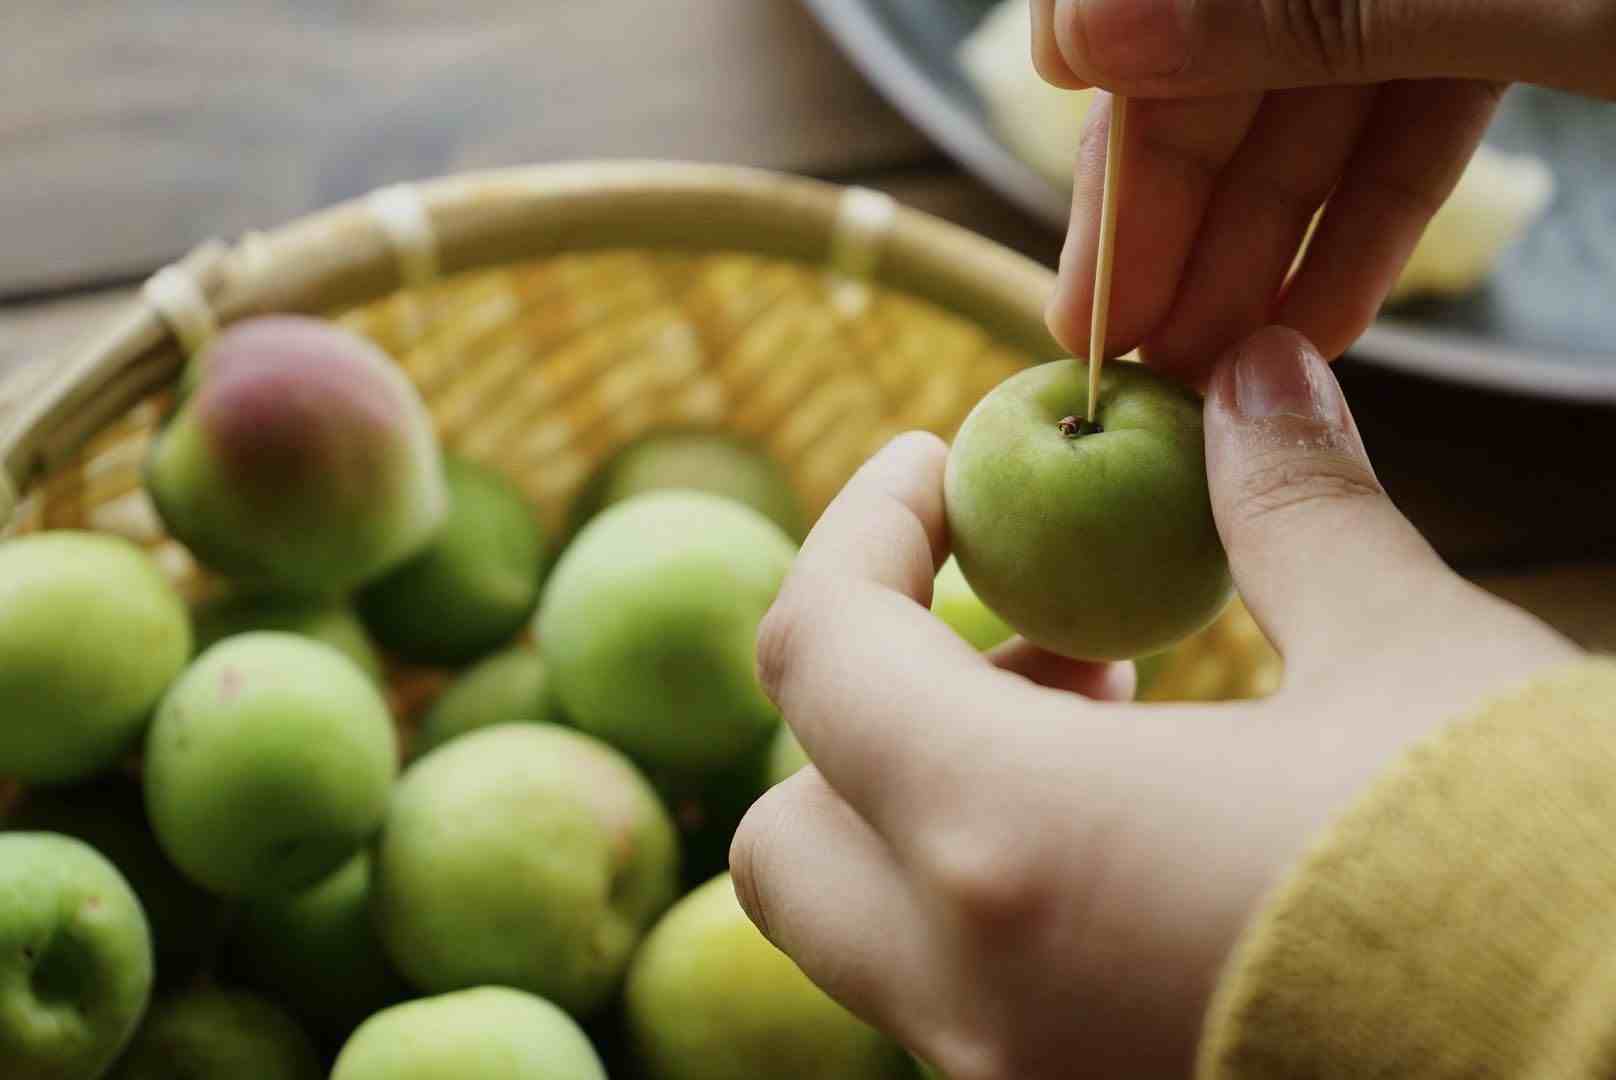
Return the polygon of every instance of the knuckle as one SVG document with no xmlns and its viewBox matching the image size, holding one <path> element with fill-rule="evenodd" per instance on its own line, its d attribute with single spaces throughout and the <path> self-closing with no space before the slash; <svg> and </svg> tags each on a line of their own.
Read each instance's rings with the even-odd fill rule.
<svg viewBox="0 0 1616 1080">
<path fill-rule="evenodd" d="M 1227 148 L 1214 130 L 1163 125 L 1159 128 L 1148 120 L 1138 125 L 1138 135 L 1132 136 L 1149 157 L 1169 164 L 1187 177 L 1207 181 L 1215 180 L 1222 172 L 1228 161 Z"/>
<path fill-rule="evenodd" d="M 935 834 L 923 854 L 928 882 L 944 902 L 979 932 L 1014 926 L 1023 928 L 1043 905 L 1044 887 L 1039 862 L 1020 839 L 985 835 L 975 830 L 958 829 Z"/>
<path fill-rule="evenodd" d="M 1271 47 L 1305 56 L 1326 78 L 1344 80 L 1367 72 L 1374 0 L 1265 0 L 1264 5 L 1268 18 Z"/>
<path fill-rule="evenodd" d="M 1330 455 L 1310 458 L 1285 457 L 1257 466 L 1242 479 L 1233 508 L 1237 519 L 1248 524 L 1298 510 L 1315 509 L 1321 505 L 1349 503 L 1382 496 L 1382 489 L 1366 466 L 1346 456 Z"/>
</svg>

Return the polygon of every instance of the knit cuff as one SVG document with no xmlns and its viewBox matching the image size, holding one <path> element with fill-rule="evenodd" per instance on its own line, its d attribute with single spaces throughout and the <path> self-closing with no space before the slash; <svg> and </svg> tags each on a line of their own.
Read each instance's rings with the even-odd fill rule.
<svg viewBox="0 0 1616 1080">
<path fill-rule="evenodd" d="M 1591 661 L 1555 672 L 1485 706 L 1412 749 L 1321 837 L 1251 922 L 1225 969 L 1206 1020 L 1199 1062 L 1202 1078 L 1616 1076 L 1616 662 Z"/>
</svg>

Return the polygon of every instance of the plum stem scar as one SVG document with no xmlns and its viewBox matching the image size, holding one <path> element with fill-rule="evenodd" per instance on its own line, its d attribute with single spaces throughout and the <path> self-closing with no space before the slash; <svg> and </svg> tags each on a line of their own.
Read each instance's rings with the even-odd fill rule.
<svg viewBox="0 0 1616 1080">
<path fill-rule="evenodd" d="M 1068 415 L 1057 422 L 1057 427 L 1063 436 L 1069 439 L 1075 439 L 1085 435 L 1102 433 L 1104 429 L 1097 421 L 1080 419 L 1074 415 Z"/>
<path fill-rule="evenodd" d="M 1097 246 L 1089 348 L 1088 397 L 1086 419 L 1091 424 L 1095 422 L 1101 369 L 1104 363 L 1110 301 L 1118 201 L 1120 189 L 1128 100 L 1125 96 L 1113 95 L 1102 194 L 1101 214 Z"/>
</svg>

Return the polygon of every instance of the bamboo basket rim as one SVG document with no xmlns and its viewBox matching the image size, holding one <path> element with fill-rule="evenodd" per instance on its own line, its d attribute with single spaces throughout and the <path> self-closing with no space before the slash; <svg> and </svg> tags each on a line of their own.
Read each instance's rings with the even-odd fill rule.
<svg viewBox="0 0 1616 1080">
<path fill-rule="evenodd" d="M 1043 307 L 1055 279 L 1051 270 L 997 242 L 866 189 L 741 166 L 650 160 L 617 160 L 538 165 L 457 174 L 411 185 L 393 185 L 298 218 L 271 231 L 249 233 L 231 245 L 212 239 L 152 277 L 142 290 L 42 373 L 29 364 L 30 384 L 8 416 L 0 414 L 0 528 L 7 523 L 23 494 L 139 401 L 180 377 L 187 350 L 180 339 L 198 333 L 164 308 L 151 286 L 179 281 L 192 292 L 204 330 L 271 311 L 312 313 L 380 298 L 401 288 L 427 287 L 439 276 L 572 251 L 613 248 L 744 252 L 824 265 L 831 272 L 907 292 L 970 319 L 1006 343 L 1040 356 L 1060 353 L 1044 326 Z"/>
</svg>

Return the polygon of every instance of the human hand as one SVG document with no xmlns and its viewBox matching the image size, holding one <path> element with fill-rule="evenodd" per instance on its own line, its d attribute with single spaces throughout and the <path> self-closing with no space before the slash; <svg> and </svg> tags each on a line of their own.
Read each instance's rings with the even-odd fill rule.
<svg viewBox="0 0 1616 1080">
<path fill-rule="evenodd" d="M 1526 81 L 1616 98 L 1616 0 L 1360 0 L 1332 3 L 1259 3 L 1254 0 L 1032 0 L 1034 61 L 1046 80 L 1065 88 L 1098 85 L 1131 96 L 1107 349 L 1111 356 L 1138 346 L 1146 362 L 1200 385 L 1223 350 L 1269 321 L 1295 327 L 1334 359 L 1370 324 L 1433 214 L 1457 183 L 1509 81 Z M 1072 218 L 1048 322 L 1057 339 L 1080 355 L 1086 355 L 1110 100 L 1103 97 L 1091 111 L 1074 178 Z M 1294 279 L 1286 279 L 1315 212 L 1330 200 Z"/>
<path fill-rule="evenodd" d="M 945 446 L 930 435 L 902 436 L 863 467 L 815 527 L 759 636 L 759 673 L 814 763 L 761 798 L 740 827 L 730 855 L 736 891 L 755 923 L 831 994 L 958 1080 L 1188 1073 L 1201 1019 L 1222 961 L 1262 896 L 1315 832 L 1409 745 L 1488 693 L 1579 653 L 1545 625 L 1455 577 L 1383 495 L 1333 376 L 1319 354 L 1293 332 L 1270 327 L 1240 345 L 1216 369 L 1204 415 L 1214 513 L 1244 600 L 1287 661 L 1286 685 L 1265 701 L 1211 706 L 1129 704 L 1131 665 L 1073 664 L 1015 642 L 984 658 L 926 610 L 933 576 L 949 549 L 941 493 Z"/>
</svg>

